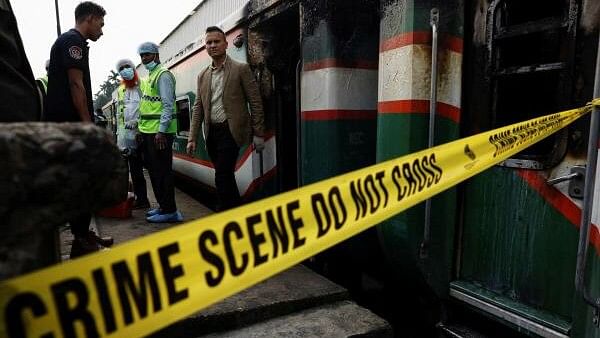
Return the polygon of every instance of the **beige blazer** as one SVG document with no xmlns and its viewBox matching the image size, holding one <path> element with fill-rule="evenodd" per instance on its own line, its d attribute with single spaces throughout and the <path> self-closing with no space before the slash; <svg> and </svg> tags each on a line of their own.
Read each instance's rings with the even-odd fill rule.
<svg viewBox="0 0 600 338">
<path fill-rule="evenodd" d="M 238 146 L 249 144 L 253 135 L 264 136 L 264 116 L 262 102 L 257 83 L 248 65 L 244 63 L 237 62 L 228 56 L 224 64 L 223 105 L 230 131 Z M 202 121 L 203 135 L 205 141 L 210 131 L 211 93 L 211 85 L 212 73 L 209 66 L 198 75 L 197 82 L 196 100 L 194 104 L 192 119 L 188 140 L 195 142 L 199 131 L 200 121 Z M 249 104 L 251 113 L 247 110 Z"/>
</svg>

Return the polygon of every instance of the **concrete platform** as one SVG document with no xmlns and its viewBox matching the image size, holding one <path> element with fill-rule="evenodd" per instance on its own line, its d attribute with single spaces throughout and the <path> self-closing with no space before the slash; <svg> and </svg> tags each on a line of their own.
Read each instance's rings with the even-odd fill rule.
<svg viewBox="0 0 600 338">
<path fill-rule="evenodd" d="M 153 334 L 152 337 L 271 337 L 392 337 L 391 328 L 385 321 L 367 310 L 350 301 L 348 293 L 345 289 L 300 265 L 291 268 L 265 281 Z M 94 217 L 92 227 L 102 236 L 113 236 L 115 245 L 166 229 L 177 224 L 152 224 L 145 221 L 145 210 L 134 210 L 131 218 L 121 219 L 116 218 Z M 184 222 L 210 215 L 212 211 L 176 188 L 176 201 L 178 208 L 184 215 Z M 61 249 L 64 259 L 68 259 L 72 237 L 69 230 L 64 227 L 61 231 Z M 152 207 L 156 206 L 149 183 L 148 185 Z"/>
<path fill-rule="evenodd" d="M 113 236 L 115 245 L 169 228 L 178 223 L 164 223 L 160 224 L 148 223 L 145 219 L 146 208 L 145 209 L 133 210 L 131 218 L 110 218 L 94 216 L 90 228 L 102 236 Z M 175 197 L 177 206 L 184 216 L 184 222 L 189 221 L 203 217 L 212 213 L 212 210 L 199 203 L 186 194 L 176 188 Z M 61 249 L 61 255 L 63 260 L 68 259 L 73 238 L 68 227 L 60 227 Z M 147 178 L 148 186 L 148 195 L 152 208 L 158 206 L 151 189 L 149 178 Z"/>
<path fill-rule="evenodd" d="M 322 337 L 332 338 L 337 337 L 394 337 L 391 327 L 386 321 L 367 310 L 350 301 L 342 301 L 301 311 L 230 331 L 197 336 L 199 338 L 220 338 L 224 337 L 237 338 L 260 338 L 283 337 L 289 338 Z"/>
<path fill-rule="evenodd" d="M 291 268 L 275 276 L 206 309 L 153 335 L 153 337 L 191 337 L 190 333 L 196 335 L 207 334 L 212 332 L 230 330 L 280 316 L 289 314 L 313 307 L 318 307 L 333 302 L 348 299 L 348 294 L 345 289 L 300 265 Z"/>
</svg>

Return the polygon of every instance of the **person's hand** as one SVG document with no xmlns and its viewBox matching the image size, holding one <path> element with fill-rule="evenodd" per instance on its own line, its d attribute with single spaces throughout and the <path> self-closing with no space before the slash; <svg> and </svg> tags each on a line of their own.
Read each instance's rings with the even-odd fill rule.
<svg viewBox="0 0 600 338">
<path fill-rule="evenodd" d="M 187 144 L 187 153 L 190 154 L 194 154 L 196 149 L 196 145 L 195 141 L 189 140 Z"/>
<path fill-rule="evenodd" d="M 132 130 L 133 130 L 137 129 L 137 125 L 138 125 L 137 121 L 127 121 L 125 124 L 125 129 Z"/>
<path fill-rule="evenodd" d="M 164 134 L 160 132 L 156 134 L 154 139 L 155 145 L 158 150 L 162 150 L 166 149 L 167 141 L 165 134 Z"/>
<path fill-rule="evenodd" d="M 259 136 L 255 136 L 254 135 L 253 140 L 254 147 L 257 152 L 261 152 L 263 151 L 265 147 L 264 142 L 264 138 Z"/>
</svg>

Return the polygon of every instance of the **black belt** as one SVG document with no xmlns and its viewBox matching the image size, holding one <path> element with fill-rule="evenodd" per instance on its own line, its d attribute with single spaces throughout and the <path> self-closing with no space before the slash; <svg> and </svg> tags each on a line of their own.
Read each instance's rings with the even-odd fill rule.
<svg viewBox="0 0 600 338">
<path fill-rule="evenodd" d="M 211 122 L 210 125 L 211 128 L 221 128 L 228 127 L 228 123 L 226 119 L 224 122 L 214 123 Z"/>
</svg>

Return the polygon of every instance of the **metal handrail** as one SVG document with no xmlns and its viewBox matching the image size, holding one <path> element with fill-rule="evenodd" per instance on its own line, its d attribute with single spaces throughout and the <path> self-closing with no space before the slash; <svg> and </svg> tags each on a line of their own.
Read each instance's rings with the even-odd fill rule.
<svg viewBox="0 0 600 338">
<path fill-rule="evenodd" d="M 588 251 L 593 203 L 595 180 L 598 152 L 598 148 L 600 121 L 600 110 L 596 105 L 592 112 L 588 144 L 587 161 L 584 192 L 583 211 L 581 219 L 580 232 L 577 255 L 577 260 L 575 278 L 575 283 L 576 291 L 580 292 L 585 302 L 595 308 L 595 317 L 600 316 L 600 298 L 594 299 L 591 295 L 585 284 L 585 272 L 587 264 L 587 257 Z M 593 98 L 600 98 L 600 33 L 599 38 L 595 75 Z M 599 319 L 595 318 L 596 326 Z"/>
<path fill-rule="evenodd" d="M 301 144 L 302 138 L 301 131 L 302 133 L 301 124 L 301 84 L 302 68 L 303 66 L 301 57 L 296 66 L 296 154 L 297 178 L 297 187 L 302 186 L 302 165 Z"/>
<path fill-rule="evenodd" d="M 432 148 L 434 144 L 435 126 L 435 121 L 437 101 L 437 82 L 438 64 L 437 60 L 438 48 L 438 35 L 439 13 L 438 8 L 432 8 L 430 14 L 430 23 L 432 30 L 431 70 L 431 78 L 429 114 L 428 148 Z M 425 203 L 425 214 L 423 240 L 420 249 L 420 257 L 425 259 L 428 255 L 428 249 L 430 240 L 431 220 L 431 199 L 427 199 Z"/>
</svg>

